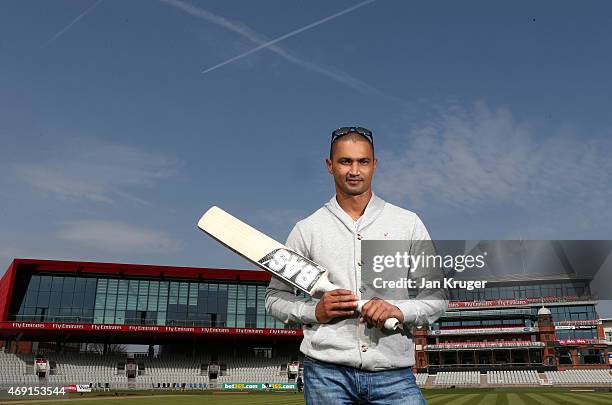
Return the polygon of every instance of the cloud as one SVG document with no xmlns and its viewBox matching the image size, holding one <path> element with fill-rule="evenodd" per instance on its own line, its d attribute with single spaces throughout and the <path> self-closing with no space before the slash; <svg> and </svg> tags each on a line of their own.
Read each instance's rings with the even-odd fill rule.
<svg viewBox="0 0 612 405">
<path fill-rule="evenodd" d="M 152 187 L 156 182 L 174 175 L 180 165 L 179 161 L 160 154 L 143 151 L 129 146 L 106 143 L 90 139 L 88 140 L 75 140 L 74 145 L 69 151 L 59 150 L 47 155 L 54 156 L 38 162 L 24 162 L 13 165 L 13 170 L 17 178 L 39 191 L 64 199 L 90 201 L 102 203 L 112 203 L 117 199 L 127 199 L 140 204 L 150 204 L 147 201 L 133 194 L 133 190 Z"/>
<path fill-rule="evenodd" d="M 276 44 L 282 41 L 360 8 L 371 3 L 376 0 L 365 1 L 285 34 L 274 39 L 270 39 L 241 22 L 230 20 L 180 0 L 159 0 L 164 4 L 178 9 L 194 17 L 202 19 L 215 25 L 233 32 L 257 45 L 256 47 L 203 70 L 205 74 L 264 49 L 270 50 L 290 62 L 300 67 L 320 74 L 365 94 L 376 95 L 400 101 L 402 101 L 383 92 L 371 85 L 353 77 L 347 73 L 336 69 L 322 66 L 300 58 Z"/>
<path fill-rule="evenodd" d="M 271 209 L 261 209 L 256 211 L 253 216 L 255 218 L 253 224 L 257 228 L 266 234 L 280 241 L 284 241 L 295 224 L 299 221 L 307 217 L 310 213 L 303 209 L 275 207 Z"/>
<path fill-rule="evenodd" d="M 449 212 L 449 208 L 459 212 L 512 206 L 524 212 L 559 219 L 564 214 L 582 228 L 612 220 L 609 208 L 612 203 L 612 160 L 608 159 L 612 152 L 612 142 L 562 128 L 546 132 L 534 123 L 517 120 L 507 108 L 492 109 L 483 101 L 466 108 L 451 104 L 437 113 L 432 119 L 415 124 L 406 131 L 396 149 L 380 151 L 378 186 L 386 194 L 397 200 L 404 201 L 417 208 Z M 550 222 L 550 230 L 558 229 L 558 223 Z"/>
<path fill-rule="evenodd" d="M 111 220 L 79 220 L 66 222 L 56 235 L 59 239 L 70 242 L 74 242 L 80 245 L 102 251 L 113 253 L 148 254 L 165 254 L 178 251 L 181 247 L 181 243 L 164 232 L 148 228 Z"/>
<path fill-rule="evenodd" d="M 35 165 L 31 166 L 21 165 L 17 165 L 16 168 L 18 175 L 32 186 L 46 193 L 50 193 L 64 198 L 73 199 L 84 199 L 99 202 L 112 202 L 111 198 L 106 196 L 106 190 L 101 185 L 93 183 L 88 183 L 85 179 L 81 179 L 77 173 L 70 174 L 58 167 L 46 167 L 43 165 Z"/>
</svg>

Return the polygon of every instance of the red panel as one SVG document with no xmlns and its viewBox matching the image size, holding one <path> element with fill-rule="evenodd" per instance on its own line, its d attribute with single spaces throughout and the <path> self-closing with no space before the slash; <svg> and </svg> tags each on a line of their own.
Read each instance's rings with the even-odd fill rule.
<svg viewBox="0 0 612 405">
<path fill-rule="evenodd" d="M 109 333 L 118 334 L 134 334 L 142 336 L 152 334 L 173 334 L 196 335 L 240 335 L 280 337 L 298 337 L 303 335 L 302 329 L 274 329 L 252 328 L 214 327 L 195 327 L 173 326 L 143 325 L 103 324 L 59 323 L 22 321 L 13 321 L 9 322 L 0 322 L 0 329 L 4 335 L 29 331 L 56 331 L 62 333 L 66 333 L 81 332 L 86 334 L 103 336 Z"/>
<path fill-rule="evenodd" d="M 591 296 L 551 296 L 547 297 L 532 298 L 518 299 L 502 299 L 479 301 L 450 301 L 448 307 L 451 308 L 470 308 L 493 307 L 524 306 L 535 303 L 558 302 L 591 301 L 595 299 Z"/>
<path fill-rule="evenodd" d="M 518 327 L 526 327 L 525 325 L 520 323 L 512 324 L 503 324 L 499 323 L 501 324 L 488 325 L 478 326 L 452 326 L 440 327 L 440 330 L 450 330 L 473 329 L 481 329 L 483 330 L 489 328 L 495 328 Z"/>
<path fill-rule="evenodd" d="M 481 307 L 504 306 L 523 306 L 529 304 L 528 300 L 524 299 L 519 300 L 509 299 L 502 299 L 498 300 L 474 301 L 455 301 L 449 302 L 448 308 L 464 308 Z"/>
<path fill-rule="evenodd" d="M 4 321 L 8 319 L 8 313 L 11 300 L 12 296 L 12 286 L 14 281 L 16 269 L 15 262 L 14 260 L 9 266 L 7 270 L 0 281 L 0 321 Z"/>
<path fill-rule="evenodd" d="M 73 272 L 78 271 L 80 267 L 75 265 L 74 266 L 68 265 L 48 265 L 44 264 L 46 265 L 41 265 L 37 266 L 38 271 L 39 270 L 46 271 L 68 271 Z"/>
<path fill-rule="evenodd" d="M 578 338 L 580 339 L 562 339 L 557 342 L 561 345 L 575 345 L 594 344 L 605 344 L 605 340 L 595 339 L 582 339 Z"/>
</svg>

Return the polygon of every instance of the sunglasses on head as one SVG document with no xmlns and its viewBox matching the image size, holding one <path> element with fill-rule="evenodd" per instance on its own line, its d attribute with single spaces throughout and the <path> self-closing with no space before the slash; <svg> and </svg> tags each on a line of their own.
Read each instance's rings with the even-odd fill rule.
<svg viewBox="0 0 612 405">
<path fill-rule="evenodd" d="M 339 138 L 350 133 L 357 133 L 361 135 L 367 139 L 373 145 L 373 136 L 372 132 L 368 129 L 363 127 L 342 127 L 332 131 L 331 143 L 335 142 Z"/>
</svg>

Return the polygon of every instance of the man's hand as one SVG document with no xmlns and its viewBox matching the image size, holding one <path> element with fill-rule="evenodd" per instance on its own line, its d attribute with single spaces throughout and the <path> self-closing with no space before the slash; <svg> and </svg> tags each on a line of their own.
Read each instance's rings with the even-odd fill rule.
<svg viewBox="0 0 612 405">
<path fill-rule="evenodd" d="M 316 306 L 315 313 L 317 320 L 322 324 L 327 323 L 333 319 L 340 316 L 352 316 L 357 307 L 357 296 L 348 290 L 342 289 L 336 289 L 323 294 Z"/>
<path fill-rule="evenodd" d="M 367 322 L 371 325 L 382 329 L 385 321 L 390 318 L 397 318 L 402 324 L 404 320 L 403 314 L 398 307 L 391 304 L 386 301 L 376 298 L 375 297 L 362 306 L 360 321 L 363 322 Z"/>
</svg>

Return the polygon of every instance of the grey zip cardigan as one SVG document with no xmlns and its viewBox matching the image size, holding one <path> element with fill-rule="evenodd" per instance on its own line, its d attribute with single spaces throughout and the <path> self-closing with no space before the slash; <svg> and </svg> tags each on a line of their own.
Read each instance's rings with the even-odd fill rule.
<svg viewBox="0 0 612 405">
<path fill-rule="evenodd" d="M 318 299 L 310 298 L 306 299 L 296 296 L 292 288 L 273 278 L 266 291 L 266 310 L 274 317 L 286 323 L 302 323 L 304 336 L 300 349 L 304 354 L 318 360 L 372 371 L 408 367 L 415 364 L 415 350 L 410 330 L 413 325 L 431 324 L 445 312 L 448 304 L 447 293 L 441 290 L 436 292 L 428 291 L 426 299 L 420 294 L 411 299 L 405 289 L 395 293 L 396 300 L 389 300 L 401 310 L 404 316 L 404 333 L 390 333 L 374 328 L 369 328 L 356 317 L 346 318 L 326 324 L 319 324 L 314 313 Z M 361 274 L 361 239 L 382 240 L 386 239 L 416 241 L 430 239 L 428 232 L 419 217 L 414 213 L 391 204 L 373 194 L 362 217 L 356 222 L 339 206 L 335 196 L 321 208 L 296 224 L 288 237 L 286 245 L 329 270 L 330 281 L 341 288 L 353 291 L 361 299 L 371 299 L 368 293 L 372 290 L 365 280 L 372 280 L 371 275 Z"/>
</svg>

